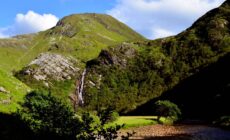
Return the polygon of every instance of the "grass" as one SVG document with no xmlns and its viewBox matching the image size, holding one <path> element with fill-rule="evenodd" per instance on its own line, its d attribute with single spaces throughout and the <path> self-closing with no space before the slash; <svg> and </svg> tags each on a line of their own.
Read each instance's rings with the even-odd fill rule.
<svg viewBox="0 0 230 140">
<path fill-rule="evenodd" d="M 155 125 L 161 123 L 159 124 L 171 125 L 173 124 L 172 120 L 167 118 L 161 117 L 160 122 L 157 121 L 157 116 L 122 116 L 120 117 L 114 122 L 111 124 L 116 124 L 120 125 L 125 124 L 124 129 L 136 127 L 146 126 L 151 125 Z"/>
<path fill-rule="evenodd" d="M 19 58 L 23 55 L 26 50 L 25 49 L 9 47 L 0 47 L 0 69 L 3 70 L 10 72 L 13 70 L 19 70 L 20 67 L 22 67 L 18 60 L 19 60 Z"/>
<path fill-rule="evenodd" d="M 30 89 L 29 87 L 28 87 L 20 81 L 10 74 L 6 72 L 0 70 L 0 87 L 2 87 L 8 91 L 10 93 L 4 93 L 0 92 L 0 112 L 6 113 L 10 113 L 15 112 L 18 107 L 20 107 L 19 104 L 21 102 L 23 102 L 23 99 L 26 94 Z M 2 102 L 6 101 L 9 103 L 4 103 Z"/>
<path fill-rule="evenodd" d="M 117 124 L 120 125 L 125 124 L 124 128 L 138 127 L 142 126 L 151 125 L 157 124 L 156 118 L 158 117 L 155 116 L 123 116 L 119 117 L 117 121 L 113 122 L 113 124 Z"/>
</svg>

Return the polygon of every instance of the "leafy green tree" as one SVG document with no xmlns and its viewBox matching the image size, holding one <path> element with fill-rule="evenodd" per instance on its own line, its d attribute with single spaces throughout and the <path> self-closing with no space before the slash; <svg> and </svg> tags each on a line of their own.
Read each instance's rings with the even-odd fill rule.
<svg viewBox="0 0 230 140">
<path fill-rule="evenodd" d="M 107 108 L 99 110 L 97 115 L 101 118 L 100 119 L 102 125 L 106 124 L 110 122 L 116 121 L 119 116 L 120 115 L 116 112 L 114 107 L 110 106 Z"/>
<path fill-rule="evenodd" d="M 87 112 L 84 112 L 82 115 L 83 128 L 81 132 L 75 136 L 78 138 L 76 139 L 85 140 L 93 140 L 98 136 L 98 132 L 100 127 L 100 119 L 98 117 L 91 114 Z"/>
<path fill-rule="evenodd" d="M 93 115 L 89 113 L 83 113 L 82 116 L 77 116 L 71 107 L 66 104 L 66 103 L 55 97 L 50 94 L 40 91 L 34 91 L 25 96 L 25 101 L 22 105 L 22 109 L 19 110 L 16 114 L 19 118 L 34 134 L 34 139 L 60 139 L 73 140 L 77 139 L 84 140 L 93 140 L 98 139 L 112 140 L 118 137 L 118 130 L 124 126 L 120 125 L 107 126 L 108 123 L 114 120 L 114 111 L 109 108 L 104 110 L 99 113 L 100 117 Z"/>
<path fill-rule="evenodd" d="M 118 132 L 123 126 L 124 128 L 124 124 L 122 125 L 118 125 L 116 124 L 112 126 L 107 126 L 108 123 L 113 122 L 119 117 L 119 114 L 116 112 L 114 107 L 110 106 L 107 108 L 103 109 L 99 111 L 97 115 L 99 116 L 100 121 L 100 125 L 101 125 L 98 132 L 99 135 L 98 136 L 99 139 L 112 140 L 117 138 L 118 136 Z"/>
<path fill-rule="evenodd" d="M 96 140 L 94 139 L 103 140 L 112 140 L 117 138 L 118 136 L 118 131 L 125 125 L 108 125 L 108 123 L 112 121 L 111 119 L 113 115 L 114 112 L 109 109 L 105 109 L 99 113 L 99 117 L 91 114 L 89 113 L 83 113 L 82 118 L 83 124 L 83 128 L 84 128 L 78 136 L 77 134 L 77 139 L 86 140 Z"/>
<path fill-rule="evenodd" d="M 50 94 L 39 91 L 34 91 L 30 93 L 25 97 L 25 101 L 22 106 L 22 109 L 18 111 L 18 115 L 23 122 L 34 132 L 34 134 L 40 137 L 63 138 L 70 139 L 74 139 L 79 132 L 81 131 L 82 127 L 82 123 L 79 118 L 77 118 L 72 108 L 64 103 L 60 100 L 54 97 Z"/>
<path fill-rule="evenodd" d="M 181 112 L 178 106 L 175 104 L 167 100 L 160 100 L 156 102 L 155 105 L 155 112 L 158 117 L 158 121 L 160 122 L 160 118 L 162 117 L 166 117 L 170 118 L 174 121 L 178 120 L 181 115 Z"/>
</svg>

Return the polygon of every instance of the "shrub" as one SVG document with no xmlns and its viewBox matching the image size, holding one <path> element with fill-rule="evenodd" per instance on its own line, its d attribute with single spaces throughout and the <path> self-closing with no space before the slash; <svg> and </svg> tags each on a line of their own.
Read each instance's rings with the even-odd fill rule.
<svg viewBox="0 0 230 140">
<path fill-rule="evenodd" d="M 82 115 L 83 128 L 84 128 L 79 134 L 78 133 L 76 137 L 77 139 L 86 140 L 95 139 L 95 138 L 98 134 L 98 130 L 100 129 L 98 129 L 100 126 L 100 119 L 96 116 L 93 115 L 89 113 L 84 112 Z"/>
<path fill-rule="evenodd" d="M 115 108 L 114 108 L 110 106 L 110 107 L 103 109 L 102 108 L 99 112 L 98 110 L 98 116 L 99 116 L 102 123 L 102 124 L 106 124 L 107 123 L 116 121 L 118 119 L 119 115 L 115 110 Z"/>
<path fill-rule="evenodd" d="M 155 105 L 155 113 L 158 117 L 158 121 L 160 121 L 160 117 L 166 117 L 172 119 L 173 121 L 177 121 L 180 117 L 181 116 L 181 112 L 177 105 L 167 100 L 162 101 L 160 100 L 156 102 Z"/>
<path fill-rule="evenodd" d="M 50 137 L 54 138 L 58 137 L 59 138 L 61 137 L 70 139 L 74 139 L 77 133 L 81 130 L 82 124 L 80 121 L 80 119 L 76 117 L 74 112 L 72 108 L 67 105 L 60 100 L 54 97 L 49 94 L 39 91 L 34 91 L 26 95 L 24 104 L 22 105 L 22 109 L 18 111 L 17 116 L 19 116 L 23 123 L 29 127 L 34 133 L 36 135 L 40 137 Z"/>
<path fill-rule="evenodd" d="M 110 140 L 114 139 L 118 137 L 117 133 L 119 129 L 123 128 L 123 125 L 117 125 L 111 126 L 105 125 L 115 119 L 114 111 L 109 108 L 104 110 L 100 112 L 100 116 L 93 115 L 89 113 L 83 113 L 82 116 L 77 117 L 77 116 L 71 107 L 57 98 L 41 91 L 34 91 L 25 96 L 25 101 L 22 105 L 22 109 L 17 112 L 16 116 L 32 131 L 34 135 L 34 139 L 56 139 L 76 140 L 74 139 L 88 140 L 101 139 Z"/>
<path fill-rule="evenodd" d="M 220 126 L 221 127 L 228 128 L 229 130 L 230 126 L 230 116 L 223 116 L 218 119 L 219 120 L 214 121 L 214 124 Z"/>
<path fill-rule="evenodd" d="M 125 125 L 118 125 L 108 126 L 106 122 L 105 124 L 103 121 L 100 120 L 104 120 L 103 119 L 89 113 L 83 113 L 82 118 L 83 124 L 83 128 L 84 128 L 81 132 L 81 133 L 77 135 L 77 139 L 84 140 L 96 140 L 94 139 L 103 140 L 112 140 L 117 138 L 118 136 L 118 130 L 119 130 Z M 107 122 L 109 121 L 104 121 Z"/>
</svg>

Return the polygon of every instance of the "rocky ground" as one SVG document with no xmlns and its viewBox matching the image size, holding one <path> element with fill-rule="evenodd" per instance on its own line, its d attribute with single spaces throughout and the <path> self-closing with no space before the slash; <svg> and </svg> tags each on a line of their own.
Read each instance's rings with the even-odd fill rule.
<svg viewBox="0 0 230 140">
<path fill-rule="evenodd" d="M 126 130 L 122 130 L 121 134 L 125 134 L 127 132 L 131 132 L 129 133 L 135 132 L 135 134 L 129 139 L 137 140 L 141 140 L 145 139 L 150 140 L 195 140 L 230 140 L 230 131 L 225 130 L 218 128 L 213 127 L 205 125 L 176 125 L 172 126 L 162 125 L 155 125 L 151 126 L 147 126 L 136 128 L 134 128 Z"/>
</svg>

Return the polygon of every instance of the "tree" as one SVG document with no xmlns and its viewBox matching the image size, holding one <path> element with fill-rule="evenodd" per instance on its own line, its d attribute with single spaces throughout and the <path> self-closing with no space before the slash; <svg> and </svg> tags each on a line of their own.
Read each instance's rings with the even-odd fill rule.
<svg viewBox="0 0 230 140">
<path fill-rule="evenodd" d="M 104 109 L 99 112 L 98 115 L 98 116 L 90 114 L 91 113 L 83 113 L 82 117 L 84 128 L 84 129 L 78 136 L 77 134 L 77 139 L 86 140 L 96 140 L 94 139 L 101 140 L 113 140 L 117 138 L 118 136 L 118 131 L 125 125 L 116 125 L 118 124 L 112 125 L 108 125 L 109 122 L 113 121 L 114 117 L 113 118 L 114 111 L 109 107 L 108 109 Z M 130 137 L 131 135 L 127 136 Z M 124 137 L 123 135 L 122 138 Z"/>
<path fill-rule="evenodd" d="M 99 135 L 98 135 L 100 139 L 103 138 L 101 139 L 109 140 L 116 139 L 118 137 L 118 133 L 117 133 L 123 126 L 124 128 L 124 123 L 123 125 L 119 125 L 115 124 L 115 125 L 109 127 L 105 125 L 109 124 L 107 123 L 114 122 L 119 116 L 119 114 L 114 110 L 116 109 L 110 106 L 107 108 L 103 109 L 99 111 L 97 115 L 99 116 L 101 126 L 98 132 Z"/>
<path fill-rule="evenodd" d="M 114 119 L 113 113 L 115 112 L 108 109 L 106 109 L 100 112 L 100 117 L 93 115 L 89 113 L 84 113 L 78 117 L 73 110 L 73 108 L 68 105 L 64 102 L 48 93 L 40 91 L 34 91 L 26 95 L 24 103 L 22 105 L 22 109 L 19 110 L 16 115 L 33 133 L 34 135 L 33 139 L 56 139 L 56 140 L 60 139 L 73 140 L 77 139 L 86 140 L 92 140 L 99 139 L 112 140 L 118 137 L 118 130 L 122 128 L 125 125 L 118 125 L 108 126 L 106 125 Z"/>
<path fill-rule="evenodd" d="M 110 106 L 107 108 L 99 110 L 97 115 L 98 115 L 102 124 L 102 125 L 106 124 L 110 122 L 116 121 L 119 116 L 119 114 L 115 111 L 115 107 Z"/>
<path fill-rule="evenodd" d="M 158 121 L 160 122 L 160 118 L 163 117 L 168 117 L 172 119 L 174 121 L 178 120 L 181 115 L 181 112 L 177 105 L 167 100 L 162 101 L 160 100 L 156 102 L 155 105 L 155 113 L 158 117 Z"/>
<path fill-rule="evenodd" d="M 19 116 L 22 121 L 34 132 L 34 134 L 40 137 L 51 138 L 56 138 L 75 139 L 76 136 L 82 128 L 82 123 L 79 118 L 77 118 L 72 108 L 66 104 L 64 103 L 59 99 L 55 97 L 50 94 L 39 91 L 34 91 L 30 93 L 25 97 L 25 101 L 22 106 L 22 109 L 18 111 L 17 116 Z"/>
</svg>

